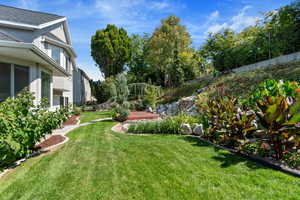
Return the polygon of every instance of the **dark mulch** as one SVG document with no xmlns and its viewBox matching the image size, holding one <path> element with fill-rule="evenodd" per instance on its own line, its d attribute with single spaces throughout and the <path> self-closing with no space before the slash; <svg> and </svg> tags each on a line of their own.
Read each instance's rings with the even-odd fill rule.
<svg viewBox="0 0 300 200">
<path fill-rule="evenodd" d="M 63 123 L 63 126 L 76 125 L 78 121 L 76 118 L 79 116 L 76 115 L 74 115 L 72 116 Z"/>
<path fill-rule="evenodd" d="M 40 144 L 36 146 L 36 149 L 44 149 L 51 146 L 58 144 L 64 141 L 66 139 L 63 136 L 59 135 L 54 135 L 52 136 L 48 139 L 44 141 Z"/>
</svg>

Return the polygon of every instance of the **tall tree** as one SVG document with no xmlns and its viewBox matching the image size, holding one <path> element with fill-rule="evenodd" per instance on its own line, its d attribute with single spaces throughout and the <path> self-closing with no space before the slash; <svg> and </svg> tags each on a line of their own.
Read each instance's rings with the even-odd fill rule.
<svg viewBox="0 0 300 200">
<path fill-rule="evenodd" d="M 152 77 L 153 71 L 153 69 L 146 63 L 145 58 L 147 54 L 147 50 L 146 45 L 149 40 L 149 37 L 147 33 L 142 36 L 135 34 L 134 34 L 129 38 L 131 38 L 132 48 L 132 53 L 131 58 L 128 64 L 128 68 L 129 68 L 128 72 L 128 76 L 130 76 L 130 80 L 128 79 L 129 82 L 136 82 L 134 83 L 141 82 L 148 82 L 149 80 L 153 81 Z"/>
<path fill-rule="evenodd" d="M 125 68 L 125 64 L 129 61 L 131 54 L 131 41 L 126 32 L 123 28 L 119 28 L 114 25 L 107 25 L 106 29 L 97 30 L 94 36 L 92 36 L 91 43 L 91 55 L 105 77 L 109 77 L 117 74 L 123 72 Z"/>
<path fill-rule="evenodd" d="M 166 19 L 161 21 L 161 26 L 156 29 L 152 36 L 147 44 L 147 48 L 148 50 L 146 59 L 151 66 L 156 69 L 157 75 L 160 85 L 167 86 L 175 86 L 179 84 L 185 79 L 183 70 L 181 66 L 182 62 L 179 60 L 183 53 L 190 51 L 191 39 L 189 34 L 184 26 L 180 24 L 180 19 L 175 16 L 170 16 Z"/>
</svg>

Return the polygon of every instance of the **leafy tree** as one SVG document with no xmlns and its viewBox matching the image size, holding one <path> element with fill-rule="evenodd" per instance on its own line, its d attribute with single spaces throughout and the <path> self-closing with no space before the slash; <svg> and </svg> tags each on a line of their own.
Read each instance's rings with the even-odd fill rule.
<svg viewBox="0 0 300 200">
<path fill-rule="evenodd" d="M 245 28 L 242 32 L 236 33 L 228 29 L 215 34 L 210 34 L 204 45 L 200 48 L 200 54 L 205 58 L 206 62 L 211 62 L 215 68 L 220 71 L 224 71 L 260 61 L 295 52 L 300 51 L 300 1 L 298 0 L 290 5 L 285 6 L 276 11 L 269 12 L 264 14 L 264 18 L 262 20 L 258 21 L 256 25 Z"/>
<path fill-rule="evenodd" d="M 96 98 L 98 103 L 103 103 L 107 101 L 111 98 L 115 96 L 116 96 L 116 88 L 115 83 L 113 77 L 108 77 L 110 78 L 106 78 L 105 81 L 94 81 L 92 80 L 90 81 L 91 85 L 92 95 Z"/>
<path fill-rule="evenodd" d="M 126 31 L 122 28 L 119 28 L 114 25 L 107 25 L 106 29 L 97 30 L 94 36 L 92 36 L 91 43 L 91 54 L 101 71 L 105 77 L 109 77 L 115 75 L 124 71 L 125 65 L 129 60 L 131 55 L 131 41 L 128 36 Z"/>
<path fill-rule="evenodd" d="M 155 68 L 157 79 L 158 85 L 169 86 L 175 86 L 181 83 L 185 79 L 182 67 L 182 62 L 186 61 L 184 59 L 180 60 L 182 54 L 190 51 L 191 39 L 189 34 L 184 26 L 180 24 L 180 19 L 175 16 L 170 16 L 161 22 L 161 26 L 157 28 L 151 37 L 147 44 L 147 51 L 146 60 L 152 68 Z"/>
<path fill-rule="evenodd" d="M 146 33 L 142 36 L 134 34 L 131 36 L 132 50 L 131 58 L 128 64 L 128 73 L 127 78 L 128 76 L 128 82 L 132 83 L 143 82 L 154 81 L 155 83 L 155 72 L 151 66 L 147 64 L 145 58 L 147 54 L 147 50 L 146 45 L 149 40 L 149 37 Z"/>
<path fill-rule="evenodd" d="M 232 68 L 234 68 L 235 64 L 235 60 L 236 58 L 234 54 L 235 54 L 234 48 L 236 47 L 236 36 L 235 34 L 232 30 L 228 29 L 224 31 L 223 32 L 214 34 L 210 34 L 208 39 L 207 39 L 205 44 L 201 47 L 201 51 L 204 56 L 208 59 L 212 60 L 214 66 L 217 70 L 222 71 L 228 70 Z"/>
</svg>

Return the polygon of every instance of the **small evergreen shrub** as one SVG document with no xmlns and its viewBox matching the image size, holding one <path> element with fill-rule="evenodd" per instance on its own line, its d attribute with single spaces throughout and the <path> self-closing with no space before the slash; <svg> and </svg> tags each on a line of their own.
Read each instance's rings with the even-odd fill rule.
<svg viewBox="0 0 300 200">
<path fill-rule="evenodd" d="M 130 110 L 126 108 L 122 107 L 117 107 L 113 110 L 112 114 L 112 118 L 117 121 L 122 122 L 126 121 L 128 117 L 130 114 Z"/>
</svg>

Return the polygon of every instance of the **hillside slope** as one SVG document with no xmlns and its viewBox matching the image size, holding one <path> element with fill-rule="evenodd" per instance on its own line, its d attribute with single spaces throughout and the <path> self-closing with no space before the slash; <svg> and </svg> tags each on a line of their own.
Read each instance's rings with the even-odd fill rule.
<svg viewBox="0 0 300 200">
<path fill-rule="evenodd" d="M 224 86 L 226 93 L 236 96 L 244 96 L 250 93 L 262 82 L 269 79 L 281 80 L 279 79 L 294 81 L 300 81 L 300 62 L 295 62 L 293 63 L 281 64 L 268 67 L 251 71 L 221 75 L 221 76 L 204 80 L 200 80 L 197 82 L 187 83 L 182 86 L 178 88 L 171 89 L 167 90 L 161 99 L 160 103 L 169 103 L 177 100 L 183 97 L 190 96 L 196 91 L 201 88 L 205 87 L 220 86 Z"/>
</svg>

